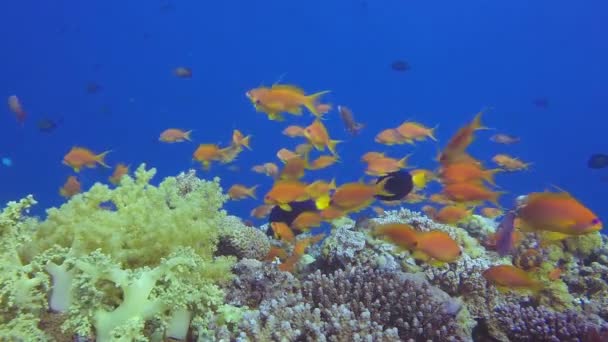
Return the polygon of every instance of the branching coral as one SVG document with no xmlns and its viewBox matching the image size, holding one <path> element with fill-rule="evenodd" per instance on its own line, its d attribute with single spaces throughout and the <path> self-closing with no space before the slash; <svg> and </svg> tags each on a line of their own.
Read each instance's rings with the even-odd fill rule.
<svg viewBox="0 0 608 342">
<path fill-rule="evenodd" d="M 521 341 L 549 341 L 553 342 L 570 341 L 598 341 L 603 340 L 599 337 L 604 335 L 608 329 L 608 325 L 604 324 L 603 326 L 594 322 L 592 318 L 584 316 L 573 311 L 568 311 L 561 313 L 555 312 L 544 306 L 534 307 L 530 306 L 524 307 L 518 304 L 507 304 L 495 308 L 497 318 L 510 340 L 514 342 Z"/>
</svg>

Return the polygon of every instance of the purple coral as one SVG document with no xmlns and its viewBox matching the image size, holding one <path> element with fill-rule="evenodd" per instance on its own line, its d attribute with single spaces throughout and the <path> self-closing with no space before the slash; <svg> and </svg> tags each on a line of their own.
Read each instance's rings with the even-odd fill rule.
<svg viewBox="0 0 608 342">
<path fill-rule="evenodd" d="M 460 341 L 468 339 L 458 325 L 456 317 L 461 308 L 460 303 L 452 299 L 444 292 L 432 286 L 421 277 L 396 271 L 386 271 L 376 270 L 369 267 L 356 267 L 336 271 L 328 275 L 323 274 L 319 271 L 308 276 L 301 282 L 285 289 L 284 293 L 263 299 L 257 312 L 251 317 L 245 317 L 239 326 L 239 332 L 234 332 L 239 339 L 255 341 L 276 340 L 353 341 L 420 341 Z"/>
<path fill-rule="evenodd" d="M 510 341 L 545 341 L 549 342 L 572 341 L 605 341 L 601 338 L 607 337 L 608 325 L 606 322 L 598 323 L 594 323 L 592 319 L 574 311 L 555 312 L 543 306 L 533 307 L 510 303 L 500 306 L 495 309 L 496 317 L 500 325 L 501 330 L 507 335 Z"/>
</svg>

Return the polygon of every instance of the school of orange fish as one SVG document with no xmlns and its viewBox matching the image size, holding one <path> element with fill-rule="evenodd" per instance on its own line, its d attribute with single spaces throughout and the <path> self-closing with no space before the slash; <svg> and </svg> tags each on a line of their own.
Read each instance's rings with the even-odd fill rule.
<svg viewBox="0 0 608 342">
<path fill-rule="evenodd" d="M 299 87 L 283 84 L 275 84 L 270 87 L 260 87 L 249 90 L 246 95 L 257 111 L 266 114 L 269 120 L 285 121 L 284 114 L 302 115 L 305 107 L 315 118 L 307 127 L 288 125 L 281 134 L 304 141 L 292 150 L 283 147 L 276 153 L 279 163 L 270 161 L 253 167 L 251 171 L 272 177 L 274 183 L 264 196 L 263 203 L 251 210 L 251 217 L 265 218 L 275 206 L 290 212 L 292 202 L 312 200 L 317 210 L 301 212 L 290 225 L 284 222 L 271 222 L 270 226 L 276 239 L 284 243 L 283 247 L 273 246 L 267 258 L 268 262 L 280 258 L 280 270 L 291 272 L 308 247 L 322 239 L 322 234 L 302 238 L 297 235 L 332 220 L 369 208 L 379 215 L 385 212 L 381 205 L 372 206 L 377 195 L 392 196 L 385 186 L 391 173 L 408 168 L 409 154 L 398 159 L 379 152 L 370 151 L 362 155 L 361 161 L 366 164 L 365 174 L 375 177 L 389 176 L 379 180 L 350 182 L 338 186 L 335 180 L 328 181 L 318 179 L 309 183 L 302 180 L 307 172 L 328 168 L 340 160 L 336 148 L 341 141 L 332 139 L 323 122 L 333 107 L 320 101 L 327 90 L 308 95 Z M 409 170 L 415 189 L 400 202 L 413 203 L 428 202 L 421 210 L 438 223 L 455 225 L 470 217 L 477 209 L 482 216 L 494 219 L 505 214 L 498 200 L 503 192 L 495 190 L 494 175 L 499 172 L 526 170 L 531 164 L 505 154 L 497 154 L 491 159 L 500 168 L 486 169 L 481 162 L 466 152 L 478 131 L 485 129 L 481 121 L 484 111 L 480 111 L 473 119 L 454 134 L 436 158 L 437 170 L 418 169 Z M 565 191 L 552 192 L 546 191 L 528 194 L 515 210 L 514 229 L 499 230 L 484 244 L 490 248 L 504 240 L 515 245 L 523 232 L 535 232 L 542 241 L 550 242 L 601 230 L 603 224 L 594 213 Z M 406 224 L 392 223 L 376 226 L 370 234 L 383 238 L 400 248 L 411 252 L 414 258 L 436 265 L 453 262 L 459 258 L 462 252 L 460 247 L 447 233 L 440 231 L 421 232 Z M 200 144 L 193 153 L 193 159 L 199 162 L 204 170 L 209 170 L 213 163 L 233 163 L 244 148 L 250 150 L 251 137 L 235 129 L 228 145 L 222 146 L 211 143 Z M 415 144 L 430 139 L 436 141 L 434 129 L 417 122 L 407 121 L 394 128 L 386 129 L 376 135 L 375 142 L 386 145 Z M 492 266 L 483 273 L 484 277 L 500 288 L 537 290 L 540 285 L 536 278 L 519 267 L 511 265 Z M 74 146 L 64 157 L 63 163 L 77 172 L 86 167 L 107 166 L 104 158 L 110 151 L 98 154 L 86 148 Z M 227 191 L 231 200 L 255 199 L 258 185 L 233 184 Z M 192 141 L 191 132 L 170 127 L 160 134 L 159 141 L 166 143 Z M 338 106 L 338 111 L 347 132 L 355 136 L 364 126 L 356 121 L 351 110 L 343 106 Z M 68 199 L 81 191 L 81 186 L 76 176 L 70 174 L 59 193 Z M 21 124 L 27 115 L 16 95 L 8 98 L 8 106 Z M 122 176 L 129 173 L 129 166 L 121 163 L 116 165 L 108 181 L 118 185 Z M 489 140 L 502 144 L 519 143 L 519 138 L 505 134 L 495 134 Z M 441 192 L 427 196 L 424 192 L 427 182 L 438 181 L 442 188 Z M 186 69 L 175 72 L 180 78 L 192 71 Z M 311 160 L 311 153 L 329 151 Z M 487 202 L 494 206 L 481 206 Z M 393 205 L 394 201 L 381 204 Z"/>
</svg>

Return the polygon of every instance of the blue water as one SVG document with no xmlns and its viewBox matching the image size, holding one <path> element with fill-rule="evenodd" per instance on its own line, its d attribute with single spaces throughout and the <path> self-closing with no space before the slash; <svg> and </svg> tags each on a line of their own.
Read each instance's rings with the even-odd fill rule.
<svg viewBox="0 0 608 342">
<path fill-rule="evenodd" d="M 326 122 L 332 138 L 346 140 L 338 147 L 342 163 L 328 170 L 309 174 L 307 180 L 336 177 L 339 183 L 360 179 L 365 166 L 358 160 L 363 153 L 377 149 L 397 158 L 412 152 L 411 164 L 433 169 L 437 146 L 429 141 L 414 146 L 386 147 L 372 142 L 381 129 L 397 126 L 407 118 L 432 126 L 439 124 L 437 135 L 442 147 L 450 136 L 486 105 L 495 108 L 483 118 L 486 125 L 522 138 L 520 145 L 502 146 L 487 141 L 493 131 L 479 132 L 470 153 L 487 162 L 496 153 L 508 153 L 534 163 L 530 171 L 498 175 L 497 182 L 507 194 L 501 202 L 508 207 L 513 196 L 549 188 L 553 184 L 566 189 L 606 220 L 608 215 L 608 170 L 589 170 L 585 164 L 590 153 L 608 153 L 606 140 L 608 97 L 608 43 L 608 5 L 602 1 L 412 1 L 408 0 L 264 1 L 22 1 L 4 1 L 0 7 L 0 31 L 4 40 L 0 63 L 0 97 L 18 95 L 30 117 L 21 127 L 6 106 L 0 113 L 0 157 L 11 157 L 12 167 L 0 166 L 0 201 L 5 202 L 33 193 L 40 203 L 34 213 L 42 214 L 44 208 L 63 203 L 57 191 L 72 171 L 60 162 L 73 145 L 85 146 L 96 151 L 113 150 L 106 160 L 112 165 L 122 162 L 136 166 L 143 161 L 159 170 L 156 181 L 197 165 L 190 160 L 198 143 L 228 143 L 234 127 L 252 135 L 253 152 L 243 151 L 236 163 L 241 170 L 237 172 L 216 165 L 208 172 L 199 172 L 202 177 L 220 176 L 225 189 L 237 182 L 249 185 L 260 184 L 259 197 L 272 185 L 268 178 L 248 171 L 253 165 L 274 160 L 279 147 L 291 148 L 303 141 L 282 136 L 280 131 L 289 124 L 307 125 L 313 120 L 308 114 L 280 123 L 268 120 L 255 110 L 244 94 L 248 89 L 282 80 L 302 87 L 308 92 L 330 89 L 329 103 L 348 105 L 366 126 L 361 136 L 350 139 L 334 111 Z M 159 133 L 170 126 L 193 130 L 194 143 L 162 144 L 157 141 Z M 112 170 L 97 167 L 80 173 L 85 189 L 97 181 L 106 182 Z M 248 200 L 227 204 L 230 212 L 245 217 L 259 202 Z M 64 119 L 53 133 L 40 133 L 35 124 L 41 118 Z M 195 76 L 190 80 L 176 78 L 171 71 L 178 66 L 192 67 Z M 389 67 L 396 59 L 407 60 L 412 69 L 401 74 Z M 85 89 L 90 81 L 102 86 L 98 93 L 88 94 Z M 537 98 L 548 98 L 548 108 L 540 108 L 531 103 Z"/>
</svg>

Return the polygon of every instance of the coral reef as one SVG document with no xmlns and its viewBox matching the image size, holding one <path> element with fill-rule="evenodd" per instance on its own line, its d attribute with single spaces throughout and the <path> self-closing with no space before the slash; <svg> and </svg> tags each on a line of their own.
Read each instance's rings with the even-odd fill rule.
<svg viewBox="0 0 608 342">
<path fill-rule="evenodd" d="M 553 342 L 570 341 L 599 341 L 608 339 L 608 324 L 594 322 L 592 318 L 584 316 L 574 311 L 559 312 L 555 312 L 546 307 L 542 306 L 535 307 L 529 306 L 523 307 L 517 304 L 508 304 L 497 307 L 495 310 L 502 329 L 511 341 L 549 341 Z"/>
<path fill-rule="evenodd" d="M 270 252 L 270 242 L 267 236 L 262 230 L 252 227 L 245 226 L 239 218 L 232 216 L 228 216 L 224 225 L 224 229 L 220 233 L 220 240 L 217 254 L 224 255 L 233 255 L 241 259 L 254 259 L 261 260 Z"/>
</svg>

